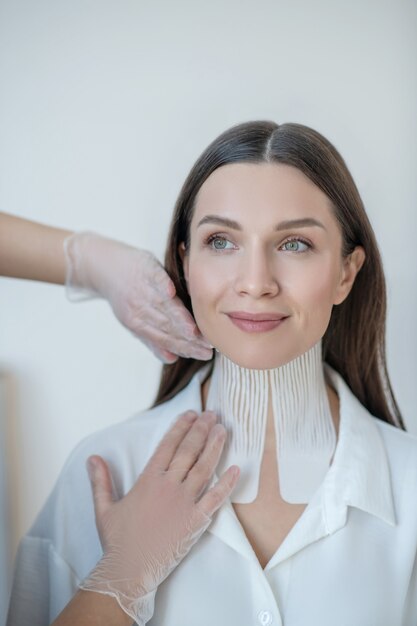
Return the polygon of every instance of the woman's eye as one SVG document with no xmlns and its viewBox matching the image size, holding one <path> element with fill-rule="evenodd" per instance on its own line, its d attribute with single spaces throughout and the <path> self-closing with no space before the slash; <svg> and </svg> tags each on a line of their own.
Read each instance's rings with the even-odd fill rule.
<svg viewBox="0 0 417 626">
<path fill-rule="evenodd" d="M 228 240 L 223 237 L 215 236 L 217 237 L 214 237 L 210 238 L 208 242 L 209 246 L 216 250 L 222 250 L 229 249 L 233 248 L 233 244 Z"/>
<path fill-rule="evenodd" d="M 287 241 L 282 245 L 285 246 L 287 251 L 298 252 L 304 252 L 308 250 L 308 249 L 312 247 L 307 243 L 302 240 L 298 239 L 295 239 Z M 300 244 L 304 246 L 305 246 L 306 249 L 302 250 L 299 249 Z"/>
<path fill-rule="evenodd" d="M 229 240 L 225 237 L 221 236 L 210 236 L 207 241 L 207 245 L 212 249 L 220 251 L 223 250 L 230 250 L 235 249 L 235 245 Z M 307 251 L 313 246 L 302 239 L 295 238 L 291 240 L 287 240 L 281 247 L 290 252 L 302 253 Z M 305 247 L 300 249 L 300 246 L 304 246 Z"/>
</svg>

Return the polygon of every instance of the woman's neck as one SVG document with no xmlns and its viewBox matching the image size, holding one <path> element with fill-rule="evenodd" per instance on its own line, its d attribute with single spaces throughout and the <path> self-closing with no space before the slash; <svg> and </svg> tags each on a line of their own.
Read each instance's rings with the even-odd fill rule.
<svg viewBox="0 0 417 626">
<path fill-rule="evenodd" d="M 332 386 L 326 383 L 326 389 L 333 422 L 335 429 L 337 440 L 339 435 L 340 415 L 340 407 L 339 398 L 336 392 Z M 265 451 L 275 448 L 275 439 L 274 422 L 270 403 L 269 405 L 268 416 L 266 429 L 265 446 Z M 206 410 L 207 399 L 209 391 L 211 379 L 211 376 L 205 380 L 201 386 L 201 398 L 203 410 Z"/>
<path fill-rule="evenodd" d="M 281 489 L 291 503 L 307 502 L 326 472 L 333 458 L 339 430 L 339 403 L 337 394 L 326 380 L 321 353 L 321 341 L 308 351 L 290 362 L 273 370 L 250 370 L 242 368 L 217 353 L 212 376 L 203 383 L 201 390 L 203 407 L 218 412 L 220 422 L 227 428 L 228 436 L 222 458 L 224 464 L 235 463 L 242 467 L 240 492 L 238 489 L 234 502 L 249 502 L 255 497 L 260 466 L 265 455 L 275 453 L 280 469 Z"/>
</svg>

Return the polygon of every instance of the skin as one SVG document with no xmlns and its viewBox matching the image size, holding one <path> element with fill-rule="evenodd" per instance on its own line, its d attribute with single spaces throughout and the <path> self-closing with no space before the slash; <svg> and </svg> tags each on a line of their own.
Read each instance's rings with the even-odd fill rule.
<svg viewBox="0 0 417 626">
<path fill-rule="evenodd" d="M 87 591 L 79 590 L 58 618 L 50 626 L 99 626 L 104 624 L 107 626 L 129 626 L 134 623 L 130 616 L 125 613 L 113 597 Z"/>
<path fill-rule="evenodd" d="M 297 169 L 286 165 L 237 163 L 219 167 L 203 184 L 198 194 L 190 232 L 190 245 L 186 255 L 183 244 L 180 249 L 183 259 L 184 272 L 192 302 L 194 315 L 201 332 L 212 345 L 234 362 L 243 367 L 258 369 L 274 368 L 285 364 L 309 350 L 322 338 L 328 326 L 333 306 L 342 303 L 348 295 L 365 258 L 365 251 L 359 246 L 344 260 L 341 255 L 342 235 L 328 197 Z M 279 328 L 266 332 L 249 334 L 236 327 L 225 314 L 231 311 L 244 311 L 252 313 L 274 312 L 290 316 Z M 307 217 L 320 221 L 325 228 L 313 226 L 275 230 L 278 223 Z M 239 229 L 215 221 L 224 217 L 239 224 Z M 302 241 L 289 243 L 289 238 L 302 237 L 314 247 L 309 249 Z M 213 222 L 200 224 L 208 216 L 213 216 Z M 218 237 L 208 243 L 208 237 Z"/>
<path fill-rule="evenodd" d="M 0 275 L 9 277 L 40 281 L 58 284 L 64 284 L 66 275 L 65 258 L 63 252 L 63 240 L 73 232 L 51 227 L 4 213 L 0 213 Z"/>
</svg>

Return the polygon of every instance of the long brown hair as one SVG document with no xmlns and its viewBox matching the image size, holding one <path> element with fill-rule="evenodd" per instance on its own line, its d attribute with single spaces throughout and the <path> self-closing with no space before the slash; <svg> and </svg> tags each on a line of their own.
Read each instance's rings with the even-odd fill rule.
<svg viewBox="0 0 417 626">
<path fill-rule="evenodd" d="M 386 364 L 385 332 L 386 318 L 386 288 L 382 262 L 375 236 L 354 181 L 343 159 L 331 143 L 316 131 L 303 125 L 292 123 L 278 125 L 269 121 L 255 121 L 237 125 L 225 131 L 209 145 L 195 163 L 183 185 L 176 203 L 166 248 L 165 267 L 174 283 L 179 297 L 191 313 L 192 308 L 185 281 L 179 247 L 182 242 L 188 247 L 190 226 L 197 194 L 205 180 L 218 168 L 229 163 L 271 163 L 286 164 L 297 168 L 325 193 L 330 200 L 342 232 L 342 256 L 347 257 L 358 244 L 365 249 L 366 259 L 356 278 L 349 294 L 342 303 L 333 307 L 329 324 L 322 341 L 322 359 L 339 372 L 359 401 L 375 416 L 406 431 L 390 382 Z M 180 357 L 177 362 L 163 366 L 160 384 L 154 406 L 169 400 L 185 387 L 193 375 L 207 363 Z"/>
</svg>

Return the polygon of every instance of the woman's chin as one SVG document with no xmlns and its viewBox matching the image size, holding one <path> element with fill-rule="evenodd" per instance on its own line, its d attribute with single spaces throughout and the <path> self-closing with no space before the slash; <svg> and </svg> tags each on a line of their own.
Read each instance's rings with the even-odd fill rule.
<svg viewBox="0 0 417 626">
<path fill-rule="evenodd" d="M 270 354 L 266 354 L 265 351 L 245 351 L 241 349 L 237 350 L 235 349 L 231 350 L 223 349 L 220 347 L 216 347 L 216 350 L 235 364 L 245 369 L 262 370 L 272 369 L 283 366 L 298 356 L 299 355 L 294 355 L 280 354 L 276 352 Z"/>
</svg>

